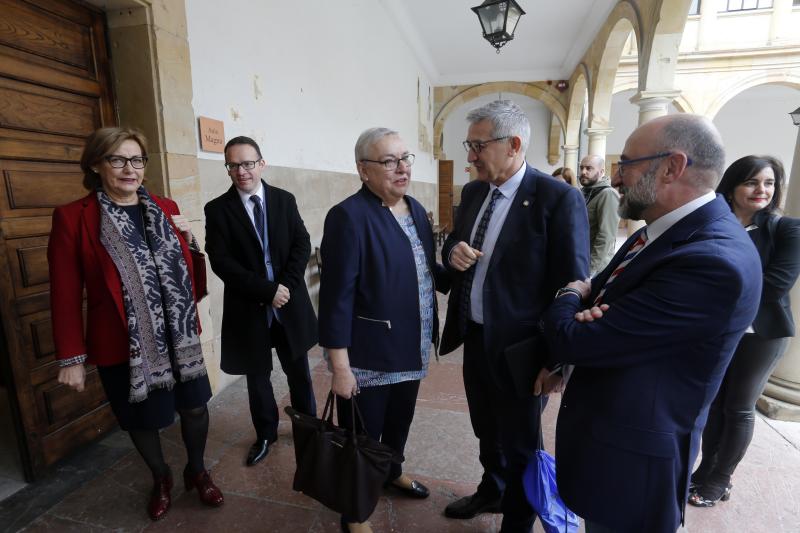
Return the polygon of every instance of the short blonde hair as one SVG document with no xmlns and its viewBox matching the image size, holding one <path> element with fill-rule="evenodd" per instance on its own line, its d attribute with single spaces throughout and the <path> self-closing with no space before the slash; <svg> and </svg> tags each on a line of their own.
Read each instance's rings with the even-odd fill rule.
<svg viewBox="0 0 800 533">
<path fill-rule="evenodd" d="M 90 191 L 94 190 L 101 185 L 100 175 L 91 168 L 101 162 L 106 156 L 111 155 L 125 140 L 133 140 L 141 147 L 142 156 L 147 157 L 147 141 L 143 134 L 134 128 L 105 127 L 96 130 L 88 137 L 80 161 L 80 165 L 84 175 L 83 186 Z"/>
</svg>

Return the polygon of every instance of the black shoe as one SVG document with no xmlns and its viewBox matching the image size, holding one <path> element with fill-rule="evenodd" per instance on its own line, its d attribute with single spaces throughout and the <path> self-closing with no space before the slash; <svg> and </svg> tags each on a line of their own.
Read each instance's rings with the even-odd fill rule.
<svg viewBox="0 0 800 533">
<path fill-rule="evenodd" d="M 268 440 L 258 440 L 250 447 L 246 460 L 246 466 L 252 466 L 263 460 L 269 454 L 269 445 L 272 443 Z"/>
<path fill-rule="evenodd" d="M 430 493 L 429 489 L 421 483 L 415 480 L 413 480 L 410 488 L 401 486 L 392 482 L 387 483 L 385 487 L 391 487 L 410 497 L 418 499 L 424 499 L 429 497 Z"/>
<path fill-rule="evenodd" d="M 446 517 L 460 519 L 470 519 L 482 513 L 501 513 L 501 498 L 490 499 L 478 493 L 475 494 L 461 498 L 447 505 L 444 513 Z"/>
<path fill-rule="evenodd" d="M 708 498 L 702 495 L 700 491 L 704 490 L 702 486 L 698 486 L 695 491 L 690 494 L 688 498 L 688 503 L 693 506 L 698 507 L 712 507 L 719 501 L 728 501 L 731 495 L 732 485 L 729 483 L 724 489 L 721 495 L 716 498 Z"/>
</svg>

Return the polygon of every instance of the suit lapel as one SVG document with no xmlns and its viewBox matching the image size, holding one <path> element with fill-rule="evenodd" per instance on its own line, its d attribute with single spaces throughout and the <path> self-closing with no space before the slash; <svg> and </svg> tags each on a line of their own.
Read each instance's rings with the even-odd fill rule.
<svg viewBox="0 0 800 533">
<path fill-rule="evenodd" d="M 530 173 L 527 167 L 526 171 L 515 195 L 499 234 L 493 250 L 489 267 L 490 271 L 497 263 L 505 251 L 510 248 L 516 239 L 519 238 L 520 233 L 517 229 L 519 225 L 534 204 L 535 194 L 535 179 Z"/>
<path fill-rule="evenodd" d="M 232 186 L 225 195 L 226 203 L 226 208 L 230 216 L 242 226 L 242 228 L 253 242 L 252 244 L 261 248 L 260 240 L 257 235 L 254 227 L 247 213 L 236 188 Z"/>
<path fill-rule="evenodd" d="M 489 189 L 489 185 L 486 183 L 480 183 L 480 184 L 468 205 L 462 207 L 466 208 L 464 215 L 464 219 L 465 223 L 462 226 L 462 233 L 459 240 L 462 240 L 471 246 L 471 234 L 476 222 L 478 214 Z"/>
<path fill-rule="evenodd" d="M 264 187 L 265 195 L 265 207 L 267 215 L 267 227 L 268 241 L 271 250 L 275 250 L 273 240 L 276 234 L 274 230 L 280 222 L 278 218 L 279 215 L 276 203 L 276 199 L 274 194 L 272 194 L 272 187 L 267 185 L 262 179 L 262 186 Z"/>
</svg>

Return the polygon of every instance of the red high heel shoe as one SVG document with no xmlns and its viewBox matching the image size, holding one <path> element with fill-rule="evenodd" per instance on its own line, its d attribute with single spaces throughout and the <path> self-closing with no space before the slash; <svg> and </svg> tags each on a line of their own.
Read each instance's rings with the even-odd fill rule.
<svg viewBox="0 0 800 533">
<path fill-rule="evenodd" d="M 213 482 L 208 471 L 204 470 L 197 474 L 191 474 L 188 464 L 183 473 L 185 487 L 188 493 L 193 487 L 198 490 L 199 497 L 202 503 L 208 506 L 215 507 L 222 505 L 224 502 L 224 497 L 220 490 Z"/>
<path fill-rule="evenodd" d="M 149 516 L 152 521 L 157 521 L 161 519 L 165 516 L 171 505 L 171 496 L 170 492 L 173 486 L 173 480 L 171 472 L 168 471 L 166 475 L 154 479 L 154 484 L 148 505 L 148 512 Z"/>
</svg>

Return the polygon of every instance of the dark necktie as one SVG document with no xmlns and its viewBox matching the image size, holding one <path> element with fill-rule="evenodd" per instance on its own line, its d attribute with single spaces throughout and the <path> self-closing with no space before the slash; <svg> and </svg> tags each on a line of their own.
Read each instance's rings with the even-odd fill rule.
<svg viewBox="0 0 800 533">
<path fill-rule="evenodd" d="M 274 275 L 271 263 L 269 248 L 269 244 L 265 226 L 265 217 L 260 196 L 251 194 L 250 199 L 253 203 L 253 207 L 254 223 L 258 237 L 261 243 L 266 267 L 267 277 L 270 281 L 274 281 Z M 268 319 L 268 325 L 271 325 L 274 310 L 270 304 L 267 311 Z"/>
<path fill-rule="evenodd" d="M 462 333 L 466 331 L 466 324 L 470 315 L 471 297 L 470 295 L 475 275 L 477 262 L 464 272 L 464 275 L 461 288 L 460 309 L 460 324 Z M 492 194 L 491 199 L 483 213 L 475 232 L 471 247 L 480 250 L 482 247 L 485 236 L 496 202 L 502 194 L 497 187 Z"/>
</svg>

